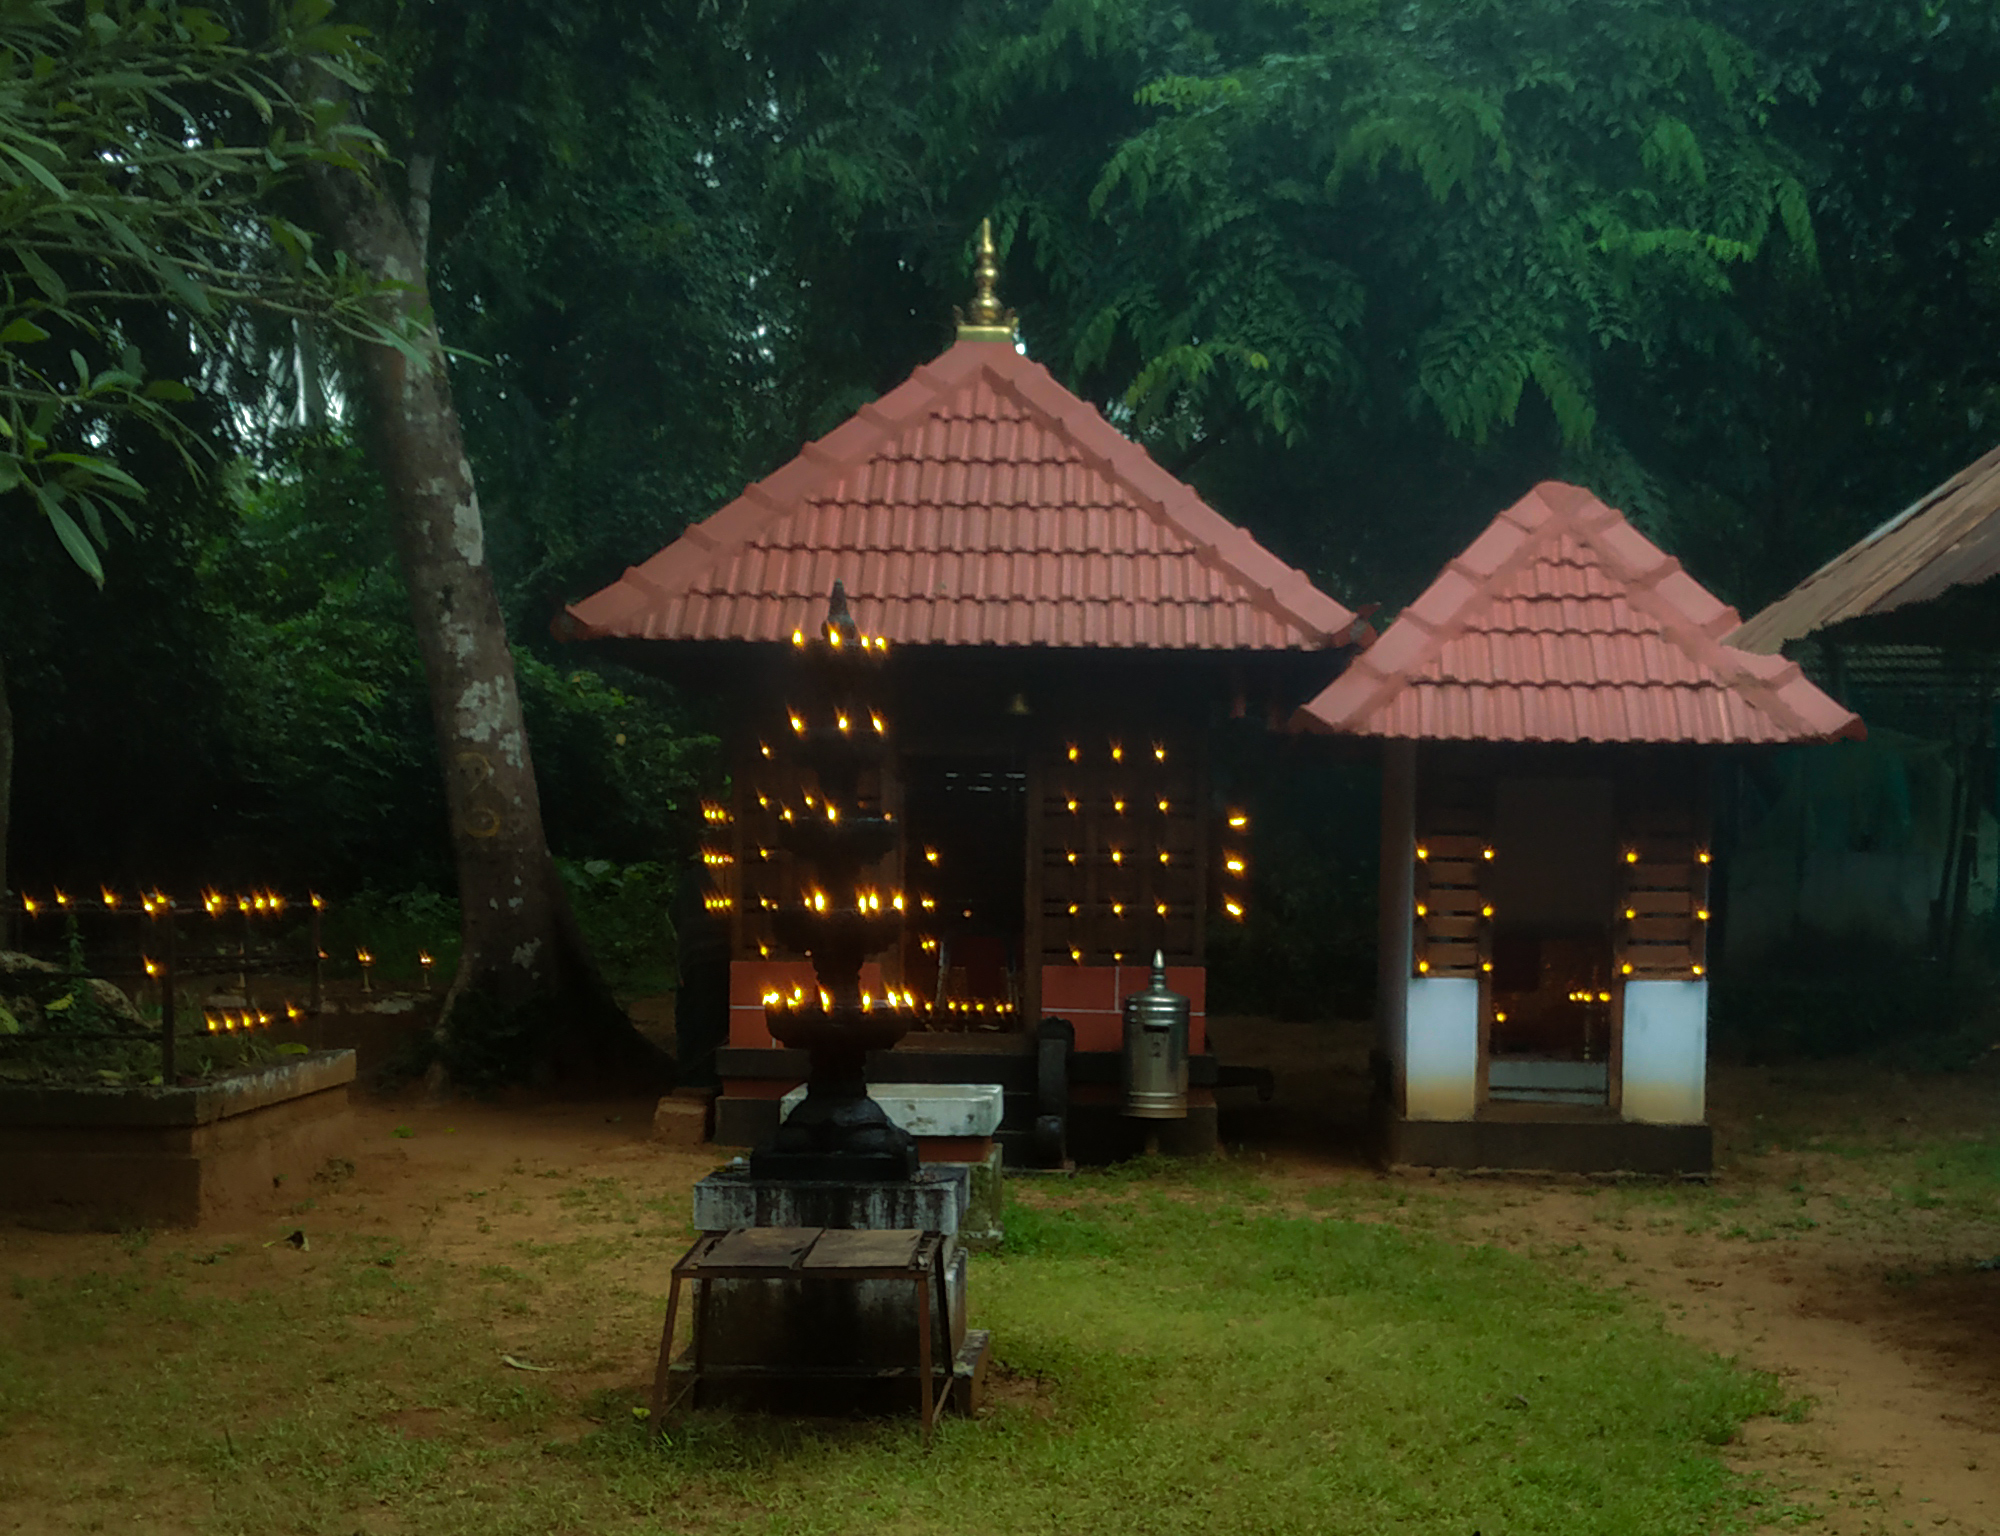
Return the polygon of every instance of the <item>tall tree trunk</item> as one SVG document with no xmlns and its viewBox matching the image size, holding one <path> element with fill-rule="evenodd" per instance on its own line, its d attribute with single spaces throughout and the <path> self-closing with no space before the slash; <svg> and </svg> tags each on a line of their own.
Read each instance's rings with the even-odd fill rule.
<svg viewBox="0 0 2000 1536">
<path fill-rule="evenodd" d="M 8 877 L 8 845 L 10 821 L 13 757 L 14 747 L 13 722 L 3 655 L 0 655 L 0 900 L 4 900 L 9 890 Z M 12 938 L 4 922 L 0 922 L 0 943 Z"/>
<path fill-rule="evenodd" d="M 424 258 L 405 217 L 370 175 L 324 165 L 313 171 L 312 192 L 323 233 L 377 280 L 396 285 L 377 300 L 379 319 L 421 336 L 421 363 L 386 344 L 359 347 L 359 393 L 391 514 L 394 539 L 411 599 L 442 761 L 462 911 L 463 953 L 439 1023 L 443 1065 L 461 1081 L 552 1072 L 560 1076 L 657 1074 L 667 1065 L 618 1009 L 587 951 L 548 849 L 510 649 L 484 547 L 481 513 L 425 284 Z"/>
</svg>

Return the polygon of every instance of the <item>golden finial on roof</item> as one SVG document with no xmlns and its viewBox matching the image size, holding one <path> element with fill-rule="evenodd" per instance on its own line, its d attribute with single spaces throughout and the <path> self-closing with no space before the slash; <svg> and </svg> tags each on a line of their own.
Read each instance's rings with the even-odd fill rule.
<svg viewBox="0 0 2000 1536">
<path fill-rule="evenodd" d="M 980 224 L 975 269 L 975 295 L 970 311 L 956 310 L 959 340 L 1014 342 L 1016 316 L 1012 310 L 1003 308 L 997 296 L 999 269 L 989 217 Z"/>
</svg>

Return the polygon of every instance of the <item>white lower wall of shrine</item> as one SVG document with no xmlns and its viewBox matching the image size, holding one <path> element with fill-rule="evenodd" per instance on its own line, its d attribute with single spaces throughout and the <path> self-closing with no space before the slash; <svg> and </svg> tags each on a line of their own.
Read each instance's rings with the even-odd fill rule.
<svg viewBox="0 0 2000 1536">
<path fill-rule="evenodd" d="M 1406 1117 L 1415 1120 L 1463 1120 L 1472 1118 L 1476 1107 L 1479 1042 L 1479 982 L 1473 978 L 1421 977 L 1407 981 L 1405 1036 Z"/>
<path fill-rule="evenodd" d="M 1705 1073 L 1707 1054 L 1707 981 L 1701 979 L 1680 981 L 1630 981 L 1623 988 L 1622 1113 L 1627 1120 L 1667 1124 L 1701 1124 L 1705 1119 Z"/>
</svg>

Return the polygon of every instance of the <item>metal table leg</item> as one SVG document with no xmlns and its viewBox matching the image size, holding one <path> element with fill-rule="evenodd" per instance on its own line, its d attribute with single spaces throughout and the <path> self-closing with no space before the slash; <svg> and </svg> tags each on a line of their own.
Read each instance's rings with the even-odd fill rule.
<svg viewBox="0 0 2000 1536">
<path fill-rule="evenodd" d="M 923 1443 L 927 1447 L 931 1444 L 933 1429 L 932 1343 L 930 1290 L 930 1274 L 924 1273 L 915 1278 L 919 1341 L 919 1403 Z"/>
<path fill-rule="evenodd" d="M 662 1434 L 669 1405 L 668 1392 L 671 1362 L 681 1282 L 681 1276 L 676 1272 L 671 1278 L 668 1303 L 659 1350 L 651 1404 L 650 1427 L 653 1438 L 658 1438 Z"/>
</svg>

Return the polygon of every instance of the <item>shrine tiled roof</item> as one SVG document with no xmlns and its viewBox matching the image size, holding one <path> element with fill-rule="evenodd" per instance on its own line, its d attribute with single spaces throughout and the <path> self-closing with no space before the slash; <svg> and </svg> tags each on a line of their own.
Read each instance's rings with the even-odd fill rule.
<svg viewBox="0 0 2000 1536">
<path fill-rule="evenodd" d="M 1740 648 L 1773 654 L 1786 644 L 1845 621 L 1929 601 L 1952 587 L 1982 584 L 2000 573 L 2000 449 L 1996 449 L 1957 473 L 1821 567 L 1792 590 L 1746 621 L 1729 639 Z"/>
<path fill-rule="evenodd" d="M 1777 743 L 1860 737 L 1862 721 L 1811 683 L 1793 662 L 1723 645 L 1739 618 L 1614 510 L 1580 487 L 1546 481 L 1505 512 L 1334 682 L 1300 711 L 1297 724 L 1313 731 L 1406 739 L 1547 742 Z"/>
<path fill-rule="evenodd" d="M 821 621 L 834 580 L 842 580 L 859 627 L 903 644 L 1305 651 L 1339 646 L 1367 633 L 1357 617 L 1212 509 L 1083 401 L 1005 341 L 963 340 L 619 580 L 569 608 L 558 630 L 571 638 L 781 642 Z"/>
</svg>

